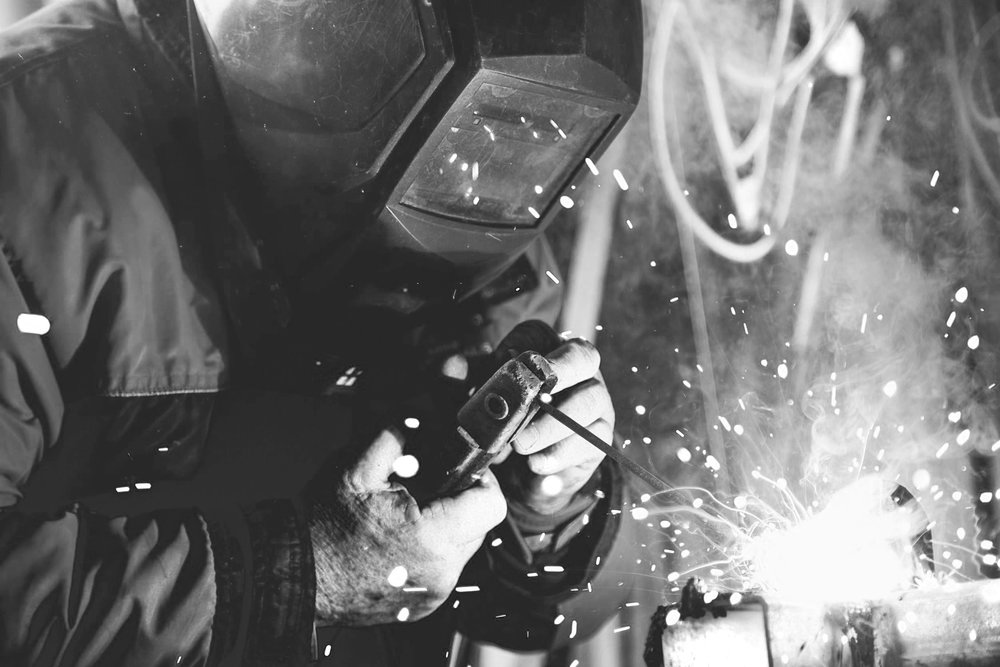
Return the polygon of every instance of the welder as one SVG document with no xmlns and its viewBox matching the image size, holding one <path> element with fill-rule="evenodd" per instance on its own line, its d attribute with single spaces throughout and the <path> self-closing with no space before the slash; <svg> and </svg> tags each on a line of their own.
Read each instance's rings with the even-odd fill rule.
<svg viewBox="0 0 1000 667">
<path fill-rule="evenodd" d="M 630 502 L 617 467 L 548 416 L 535 417 L 513 440 L 513 453 L 466 488 L 415 501 L 398 461 L 412 442 L 440 437 L 458 405 L 441 411 L 434 387 L 471 384 L 479 370 L 504 361 L 487 353 L 519 320 L 552 320 L 558 305 L 552 258 L 540 236 L 565 194 L 615 135 L 636 104 L 641 78 L 641 14 L 638 0 L 512 0 L 66 0 L 16 25 L 0 36 L 0 664 L 120 665 L 295 664 L 319 659 L 341 664 L 433 665 L 446 660 L 453 631 L 513 649 L 547 650 L 591 635 L 623 602 L 637 542 L 620 510 Z M 607 442 L 615 418 L 592 345 L 571 339 L 542 351 L 556 377 L 555 404 Z"/>
</svg>

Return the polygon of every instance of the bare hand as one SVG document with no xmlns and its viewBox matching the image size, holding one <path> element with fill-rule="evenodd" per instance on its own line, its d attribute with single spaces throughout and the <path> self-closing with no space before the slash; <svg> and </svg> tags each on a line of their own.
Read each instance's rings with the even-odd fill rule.
<svg viewBox="0 0 1000 667">
<path fill-rule="evenodd" d="M 402 436 L 388 430 L 379 434 L 358 463 L 344 473 L 324 500 L 313 505 L 310 525 L 317 579 L 316 609 L 319 618 L 327 623 L 357 626 L 419 619 L 428 615 L 448 598 L 468 560 L 481 545 L 486 533 L 505 518 L 506 503 L 495 477 L 489 472 L 474 486 L 454 497 L 438 499 L 421 509 L 403 486 L 388 481 L 395 461 L 402 455 Z"/>
<path fill-rule="evenodd" d="M 528 479 L 517 484 L 516 495 L 532 509 L 541 513 L 553 513 L 565 507 L 575 493 L 589 480 L 604 457 L 603 453 L 550 416 L 540 412 L 512 443 L 514 452 L 527 457 Z M 611 441 L 615 418 L 611 399 L 599 370 L 600 355 L 592 344 L 582 339 L 575 339 L 567 342 L 546 357 L 559 379 L 553 393 L 553 404 L 607 443 Z"/>
</svg>

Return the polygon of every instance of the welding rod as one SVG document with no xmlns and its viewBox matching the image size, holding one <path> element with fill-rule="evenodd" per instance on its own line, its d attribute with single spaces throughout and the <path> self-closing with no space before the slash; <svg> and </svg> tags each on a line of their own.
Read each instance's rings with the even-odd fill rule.
<svg viewBox="0 0 1000 667">
<path fill-rule="evenodd" d="M 582 425 L 571 418 L 551 404 L 551 396 L 544 394 L 538 400 L 539 408 L 551 416 L 610 457 L 624 468 L 645 481 L 651 486 L 659 491 L 672 491 L 673 487 L 639 464 L 630 459 L 610 444 L 605 442 Z"/>
</svg>

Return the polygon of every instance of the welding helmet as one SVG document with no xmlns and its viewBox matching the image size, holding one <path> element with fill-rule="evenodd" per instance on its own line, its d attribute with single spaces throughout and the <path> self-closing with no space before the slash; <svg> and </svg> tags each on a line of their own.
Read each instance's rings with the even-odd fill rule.
<svg viewBox="0 0 1000 667">
<path fill-rule="evenodd" d="M 228 111 L 234 138 L 264 182 L 284 184 L 291 200 L 312 200 L 311 213 L 336 233 L 318 234 L 313 255 L 299 267 L 311 283 L 377 284 L 380 290 L 433 291 L 453 298 L 477 289 L 499 273 L 530 245 L 558 212 L 560 196 L 586 171 L 585 159 L 596 159 L 632 113 L 639 96 L 643 55 L 641 0 L 200 0 L 191 0 L 214 72 L 215 85 Z"/>
</svg>

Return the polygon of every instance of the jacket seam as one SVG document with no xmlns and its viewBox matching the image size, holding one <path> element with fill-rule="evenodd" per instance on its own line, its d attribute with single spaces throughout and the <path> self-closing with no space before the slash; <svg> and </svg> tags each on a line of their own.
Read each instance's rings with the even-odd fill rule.
<svg viewBox="0 0 1000 667">
<path fill-rule="evenodd" d="M 29 74 L 48 65 L 66 62 L 71 54 L 86 47 L 99 40 L 115 36 L 113 32 L 105 30 L 98 30 L 91 34 L 86 36 L 71 44 L 61 46 L 52 52 L 40 54 L 27 60 L 23 60 L 4 75 L 0 76 L 0 88 L 5 88 L 15 84 Z"/>
</svg>

